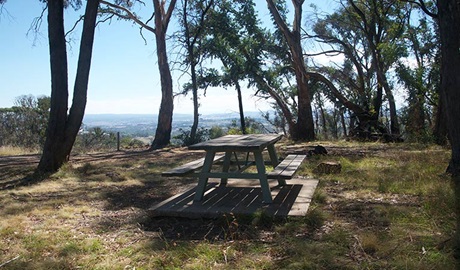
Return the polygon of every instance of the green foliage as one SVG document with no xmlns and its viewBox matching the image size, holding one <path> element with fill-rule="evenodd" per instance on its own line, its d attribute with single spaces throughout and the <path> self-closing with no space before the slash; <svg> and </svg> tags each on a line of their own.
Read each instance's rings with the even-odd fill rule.
<svg viewBox="0 0 460 270">
<path fill-rule="evenodd" d="M 115 150 L 117 141 L 116 134 L 112 132 L 105 132 L 102 128 L 98 127 L 94 127 L 86 131 L 80 132 L 77 136 L 74 146 L 73 151 L 80 152 L 87 152 L 107 150 L 110 149 Z"/>
<path fill-rule="evenodd" d="M 245 117 L 246 127 L 246 134 L 257 134 L 264 133 L 266 130 L 263 124 L 250 117 Z M 228 128 L 227 134 L 232 135 L 242 134 L 241 128 L 239 126 L 237 120 L 232 120 L 232 122 Z"/>
<path fill-rule="evenodd" d="M 16 98 L 14 107 L 8 108 L 0 108 L 0 146 L 7 146 L 20 147 L 32 149 L 39 149 L 44 145 L 47 123 L 48 123 L 50 104 L 50 98 L 45 96 L 35 97 L 31 95 L 24 95 Z"/>
<path fill-rule="evenodd" d="M 123 136 L 120 141 L 120 147 L 124 149 L 130 149 L 143 148 L 145 145 L 146 144 L 142 141 L 138 139 L 130 137 L 131 136 Z"/>
<path fill-rule="evenodd" d="M 197 131 L 196 135 L 193 139 L 190 135 L 190 130 L 186 130 L 182 129 L 179 130 L 180 134 L 176 135 L 173 139 L 177 142 L 176 143 L 182 146 L 186 146 L 201 142 L 207 140 L 209 137 L 209 130 L 204 129 L 200 127 Z"/>
<path fill-rule="evenodd" d="M 213 126 L 209 131 L 209 138 L 212 139 L 213 139 L 224 136 L 226 134 L 222 127 L 218 126 Z"/>
</svg>

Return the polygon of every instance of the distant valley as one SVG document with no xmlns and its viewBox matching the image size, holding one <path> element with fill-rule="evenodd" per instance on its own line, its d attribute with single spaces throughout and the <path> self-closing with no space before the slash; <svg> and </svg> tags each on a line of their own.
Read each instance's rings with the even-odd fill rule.
<svg viewBox="0 0 460 270">
<path fill-rule="evenodd" d="M 83 120 L 83 129 L 88 130 L 95 127 L 99 127 L 106 131 L 117 132 L 125 136 L 142 137 L 149 137 L 154 135 L 157 123 L 158 115 L 150 114 L 87 114 Z M 200 115 L 199 128 L 209 129 L 214 126 L 218 126 L 225 129 L 231 125 L 233 120 L 239 122 L 239 113 L 233 113 Z M 189 130 L 193 123 L 193 115 L 185 114 L 175 114 L 173 118 L 173 135 L 179 133 L 180 129 L 185 130 Z M 261 112 L 245 112 L 245 117 L 249 117 L 264 124 L 267 128 L 271 129 L 269 124 L 262 116 Z"/>
</svg>

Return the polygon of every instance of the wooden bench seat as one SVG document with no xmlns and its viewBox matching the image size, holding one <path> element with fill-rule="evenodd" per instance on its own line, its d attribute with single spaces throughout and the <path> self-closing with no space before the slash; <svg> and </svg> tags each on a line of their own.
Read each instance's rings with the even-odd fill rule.
<svg viewBox="0 0 460 270">
<path fill-rule="evenodd" d="M 168 176 L 166 177 L 173 176 L 182 176 L 190 173 L 202 167 L 204 163 L 205 158 L 201 158 L 201 159 L 196 160 L 185 164 L 174 168 L 168 171 L 162 173 L 162 176 Z M 226 156 L 223 154 L 221 155 L 216 155 L 214 158 L 214 162 L 216 162 L 221 160 Z"/>
<path fill-rule="evenodd" d="M 306 155 L 288 155 L 274 170 L 268 173 L 267 177 L 270 179 L 291 179 L 301 164 L 302 162 L 306 157 Z"/>
</svg>

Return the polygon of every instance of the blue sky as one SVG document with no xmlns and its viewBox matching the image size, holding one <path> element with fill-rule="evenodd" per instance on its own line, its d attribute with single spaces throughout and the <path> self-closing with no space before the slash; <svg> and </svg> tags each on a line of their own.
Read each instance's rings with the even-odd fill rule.
<svg viewBox="0 0 460 270">
<path fill-rule="evenodd" d="M 96 32 L 88 95 L 88 101 L 86 110 L 87 114 L 115 113 L 157 114 L 161 96 L 161 90 L 156 57 L 154 37 L 152 33 L 145 31 L 146 44 L 139 34 L 138 27 L 128 22 L 113 20 L 112 22 L 99 25 Z M 21 95 L 50 95 L 50 80 L 46 12 L 38 33 L 29 30 L 35 18 L 39 16 L 44 5 L 37 0 L 8 0 L 0 15 L 0 107 L 9 107 L 13 106 L 15 98 Z M 208 89 L 206 97 L 202 97 L 201 102 L 200 113 L 219 113 L 237 111 L 238 107 L 234 89 Z M 80 30 L 70 36 L 71 40 L 68 52 L 70 94 L 71 96 L 78 53 Z M 244 103 L 246 111 L 266 110 L 270 107 L 267 103 L 252 96 L 254 90 L 246 89 L 244 93 Z M 192 113 L 192 103 L 189 96 L 180 96 L 175 98 L 175 113 Z M 78 17 L 78 12 L 68 8 L 65 15 L 66 29 L 70 29 Z M 261 19 L 268 18 L 268 11 L 264 0 L 259 0 L 259 12 Z M 182 82 L 178 82 L 181 72 L 174 72 L 174 91 L 178 91 L 180 86 L 186 76 L 182 77 Z M 308 13 L 310 1 L 306 1 L 304 9 Z M 329 7 L 333 1 L 326 1 L 322 3 Z M 169 33 L 176 27 L 172 22 Z"/>
</svg>

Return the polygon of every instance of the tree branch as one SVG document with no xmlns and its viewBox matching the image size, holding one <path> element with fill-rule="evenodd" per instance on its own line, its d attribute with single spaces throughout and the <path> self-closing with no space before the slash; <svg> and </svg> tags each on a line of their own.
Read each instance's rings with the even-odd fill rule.
<svg viewBox="0 0 460 270">
<path fill-rule="evenodd" d="M 269 9 L 274 18 L 276 23 L 280 28 L 282 32 L 289 36 L 292 34 L 289 29 L 284 20 L 282 19 L 280 14 L 273 1 L 274 0 L 266 0 Z"/>
<path fill-rule="evenodd" d="M 163 21 L 164 29 L 167 29 L 171 17 L 174 9 L 175 8 L 176 0 L 171 0 L 170 4 L 169 5 L 167 13 L 165 14 L 164 15 Z M 157 1 L 159 0 L 154 0 Z"/>
<path fill-rule="evenodd" d="M 48 8 L 47 4 L 42 10 L 42 11 L 39 17 L 34 18 L 32 23 L 26 34 L 27 36 L 32 30 L 35 34 L 34 39 L 34 44 L 37 38 L 37 33 L 38 33 L 40 28 L 43 21 L 44 14 L 45 12 Z"/>
<path fill-rule="evenodd" d="M 84 16 L 82 16 L 84 15 L 80 16 L 78 20 L 76 21 L 71 29 L 65 33 L 66 38 L 68 35 L 69 34 L 75 30 L 75 29 L 80 22 L 84 20 Z"/>
<path fill-rule="evenodd" d="M 342 54 L 345 52 L 338 50 L 327 50 L 329 51 L 324 51 L 316 53 L 310 54 L 306 53 L 302 54 L 305 56 L 312 57 L 322 55 L 326 55 L 331 56 L 331 55 L 328 54 L 333 54 L 332 56 L 336 56 L 337 55 Z"/>
<path fill-rule="evenodd" d="M 427 15 L 435 19 L 437 19 L 439 14 L 431 12 L 428 8 L 423 0 L 414 1 L 412 0 L 403 0 L 403 1 L 414 4 L 421 8 Z"/>
<path fill-rule="evenodd" d="M 115 12 L 111 10 L 108 10 L 108 12 L 114 15 L 124 19 L 131 19 L 139 25 L 144 28 L 151 32 L 155 33 L 155 28 L 152 27 L 143 22 L 133 13 L 128 9 L 119 5 L 114 4 L 106 1 L 105 0 L 101 0 L 100 3 L 108 6 L 115 9 L 118 9 L 126 13 L 126 15 L 123 15 Z"/>
</svg>

